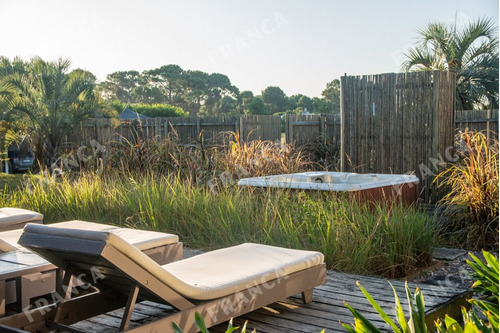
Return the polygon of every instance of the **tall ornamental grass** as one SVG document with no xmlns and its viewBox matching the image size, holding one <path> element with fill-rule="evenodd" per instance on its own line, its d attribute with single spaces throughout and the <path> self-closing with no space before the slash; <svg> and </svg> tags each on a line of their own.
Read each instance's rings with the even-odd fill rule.
<svg viewBox="0 0 500 333">
<path fill-rule="evenodd" d="M 457 151 L 458 161 L 437 176 L 436 180 L 440 182 L 439 186 L 446 188 L 448 192 L 438 204 L 443 207 L 450 217 L 450 228 L 456 243 L 462 244 L 471 249 L 492 248 L 498 248 L 499 232 L 498 228 L 499 218 L 499 161 L 498 157 L 499 149 L 498 140 L 493 139 L 489 141 L 485 133 L 465 130 L 457 135 L 458 147 Z"/>
<path fill-rule="evenodd" d="M 77 219 L 166 232 L 177 234 L 186 246 L 208 250 L 229 246 L 245 242 L 253 242 L 300 249 L 318 250 L 324 253 L 329 268 L 359 274 L 375 274 L 392 278 L 406 276 L 418 268 L 428 265 L 433 241 L 433 224 L 425 214 L 412 207 L 406 207 L 396 204 L 389 206 L 382 204 L 373 206 L 356 204 L 349 197 L 322 192 L 294 192 L 283 190 L 241 188 L 233 186 L 221 188 L 215 193 L 206 187 L 194 186 L 192 182 L 173 176 L 169 177 L 152 174 L 129 177 L 83 173 L 76 177 L 64 176 L 59 179 L 32 177 L 24 190 L 10 192 L 2 196 L 0 205 L 23 207 L 41 212 L 48 223 Z"/>
<path fill-rule="evenodd" d="M 222 185 L 234 184 L 239 178 L 276 174 L 293 173 L 311 170 L 316 166 L 310 156 L 301 152 L 292 145 L 276 143 L 269 141 L 254 140 L 250 142 L 242 142 L 238 134 L 231 132 L 225 133 L 221 139 L 226 145 L 206 145 L 202 136 L 192 145 L 181 144 L 174 132 L 165 138 L 141 139 L 142 135 L 139 130 L 131 139 L 122 138 L 99 148 L 80 147 L 64 156 L 54 165 L 65 171 L 97 171 L 101 173 L 113 173 L 120 171 L 125 176 L 131 173 L 137 174 L 142 173 L 173 174 L 186 181 L 201 185 Z"/>
</svg>

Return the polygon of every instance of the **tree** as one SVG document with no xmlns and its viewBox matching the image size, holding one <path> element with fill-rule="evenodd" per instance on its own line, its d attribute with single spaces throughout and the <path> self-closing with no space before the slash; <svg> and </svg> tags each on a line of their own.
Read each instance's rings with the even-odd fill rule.
<svg viewBox="0 0 500 333">
<path fill-rule="evenodd" d="M 0 102 L 3 119 L 9 119 L 16 115 L 23 114 L 29 118 L 32 124 L 36 148 L 37 159 L 45 165 L 50 167 L 59 157 L 64 138 L 70 135 L 79 124 L 85 119 L 95 115 L 102 105 L 101 101 L 94 93 L 94 88 L 96 84 L 96 78 L 92 73 L 78 69 L 69 72 L 70 61 L 61 59 L 53 62 L 46 62 L 39 58 L 33 58 L 29 63 L 25 72 L 15 72 L 0 78 Z"/>
<path fill-rule="evenodd" d="M 159 104 L 164 103 L 166 99 L 165 96 L 159 88 L 157 87 L 146 85 L 141 85 L 134 88 L 131 93 L 132 100 L 136 103 Z"/>
<path fill-rule="evenodd" d="M 171 65 L 166 65 L 159 68 L 143 72 L 142 75 L 147 83 L 152 87 L 159 89 L 166 97 L 166 102 L 171 105 L 174 105 L 175 101 L 181 94 L 182 90 L 181 83 L 181 79 L 184 72 L 182 68 L 178 65 L 170 64 Z"/>
<path fill-rule="evenodd" d="M 208 74 L 204 72 L 195 70 L 197 71 L 187 70 L 189 71 L 185 71 L 182 77 L 182 81 L 184 90 L 183 98 L 185 102 L 185 106 L 184 109 L 189 111 L 190 116 L 196 116 L 200 111 L 200 109 L 206 97 L 208 88 L 207 79 L 208 81 Z"/>
<path fill-rule="evenodd" d="M 236 87 L 232 85 L 228 77 L 225 75 L 217 73 L 212 73 L 207 78 L 207 97 L 205 105 L 205 109 L 211 114 L 219 114 L 220 110 L 220 106 L 221 100 L 225 97 L 237 97 L 239 91 Z"/>
<path fill-rule="evenodd" d="M 239 94 L 238 103 L 238 107 L 239 109 L 241 114 L 251 113 L 250 112 L 248 109 L 248 106 L 251 101 L 254 97 L 254 95 L 252 91 L 243 91 Z"/>
<path fill-rule="evenodd" d="M 267 115 L 271 114 L 261 97 L 256 97 L 252 98 L 248 105 L 248 110 L 250 114 L 263 115 Z"/>
<path fill-rule="evenodd" d="M 405 71 L 438 70 L 457 72 L 457 90 L 456 97 L 457 109 L 470 109 L 488 105 L 494 108 L 498 108 L 498 86 L 499 68 L 497 27 L 493 20 L 484 18 L 468 24 L 469 25 L 458 31 L 456 25 L 452 26 L 441 23 L 431 23 L 418 31 L 420 40 L 414 47 L 409 49 L 405 55 L 407 59 L 402 66 Z"/>
<path fill-rule="evenodd" d="M 334 109 L 333 103 L 323 98 L 314 97 L 313 100 L 313 111 L 314 113 L 325 114 L 329 114 L 333 113 Z"/>
<path fill-rule="evenodd" d="M 142 84 L 140 75 L 138 71 L 119 71 L 107 75 L 106 80 L 99 85 L 99 90 L 101 94 L 106 100 L 111 101 L 117 99 L 125 103 L 131 103 L 135 102 L 132 92 L 134 91 L 134 89 Z"/>
<path fill-rule="evenodd" d="M 266 106 L 272 114 L 286 111 L 288 107 L 288 98 L 281 88 L 275 86 L 271 86 L 266 88 L 262 91 L 262 99 Z"/>
<path fill-rule="evenodd" d="M 300 109 L 300 113 L 305 111 L 309 112 L 313 112 L 313 100 L 307 96 L 301 94 L 297 94 L 290 97 L 289 105 L 289 109 Z"/>
<path fill-rule="evenodd" d="M 240 113 L 238 107 L 238 100 L 233 97 L 229 96 L 224 96 L 221 101 L 219 109 L 220 114 L 231 115 L 239 115 Z"/>
<path fill-rule="evenodd" d="M 326 87 L 322 92 L 321 94 L 325 100 L 331 102 L 333 108 L 331 113 L 340 113 L 340 80 L 336 79 L 334 79 L 334 80 L 328 83 L 327 83 Z"/>
</svg>

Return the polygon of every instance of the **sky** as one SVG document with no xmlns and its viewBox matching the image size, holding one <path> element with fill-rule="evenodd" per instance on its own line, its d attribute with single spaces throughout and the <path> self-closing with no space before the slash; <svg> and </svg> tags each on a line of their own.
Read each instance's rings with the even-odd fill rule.
<svg viewBox="0 0 500 333">
<path fill-rule="evenodd" d="M 417 29 L 431 22 L 457 22 L 458 26 L 482 17 L 492 18 L 498 26 L 499 0 L 342 0 L 151 0 L 0 0 L 0 55 L 12 58 L 18 56 L 26 60 L 36 56 L 48 61 L 64 58 L 71 58 L 72 68 L 82 68 L 95 74 L 101 82 L 112 72 L 131 70 L 143 71 L 177 63 L 183 69 L 225 74 L 240 91 L 249 90 L 257 95 L 268 86 L 279 86 L 287 95 L 302 94 L 311 97 L 320 97 L 327 83 L 344 75 L 376 74 L 401 71 L 405 51 L 417 41 Z"/>
</svg>

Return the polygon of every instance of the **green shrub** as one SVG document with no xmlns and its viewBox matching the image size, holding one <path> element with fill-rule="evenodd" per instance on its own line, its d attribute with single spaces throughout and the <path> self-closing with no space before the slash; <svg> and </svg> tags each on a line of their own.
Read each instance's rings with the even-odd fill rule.
<svg viewBox="0 0 500 333">
<path fill-rule="evenodd" d="M 139 104 L 141 103 L 133 104 L 129 104 L 123 103 L 118 100 L 112 102 L 111 106 L 115 111 L 119 113 L 123 111 L 127 107 L 133 111 L 150 117 L 184 117 L 189 114 L 181 108 L 177 107 L 167 104 Z"/>
<path fill-rule="evenodd" d="M 481 132 L 466 131 L 458 134 L 459 145 L 457 151 L 459 160 L 446 170 L 438 175 L 435 181 L 439 182 L 439 186 L 449 191 L 438 204 L 446 210 L 456 244 L 461 244 L 467 248 L 476 249 L 497 247 L 499 238 L 498 226 L 499 206 L 499 179 L 498 140 L 492 140 L 488 141 L 486 135 Z"/>
</svg>

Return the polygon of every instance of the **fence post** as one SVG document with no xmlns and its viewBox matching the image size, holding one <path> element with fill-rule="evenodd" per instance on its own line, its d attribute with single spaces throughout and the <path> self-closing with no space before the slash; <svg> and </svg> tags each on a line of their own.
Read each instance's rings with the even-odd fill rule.
<svg viewBox="0 0 500 333">
<path fill-rule="evenodd" d="M 319 123 L 320 129 L 320 140 L 326 142 L 326 136 L 325 127 L 326 117 L 324 115 L 320 115 L 319 119 L 320 125 Z"/>
<path fill-rule="evenodd" d="M 292 143 L 293 137 L 293 118 L 292 120 L 293 115 L 286 115 L 286 137 L 286 142 L 288 143 Z"/>
<path fill-rule="evenodd" d="M 345 144 L 346 143 L 345 136 L 345 131 L 344 127 L 346 127 L 345 120 L 345 108 L 344 103 L 345 85 L 345 81 L 348 76 L 342 76 L 340 82 L 340 170 L 345 173 L 346 169 Z"/>
<path fill-rule="evenodd" d="M 490 143 L 490 125 L 491 113 L 492 105 L 487 111 L 487 140 L 488 146 Z"/>
</svg>

